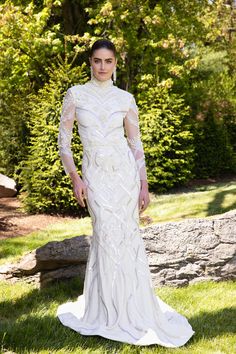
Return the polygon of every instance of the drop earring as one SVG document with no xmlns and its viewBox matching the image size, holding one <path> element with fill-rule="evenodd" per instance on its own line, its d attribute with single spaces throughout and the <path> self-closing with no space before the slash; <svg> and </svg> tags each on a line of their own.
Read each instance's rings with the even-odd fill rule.
<svg viewBox="0 0 236 354">
<path fill-rule="evenodd" d="M 90 68 L 90 72 L 91 80 L 94 76 L 93 73 L 93 69 L 91 65 Z"/>
<path fill-rule="evenodd" d="M 115 66 L 113 73 L 113 80 L 115 84 L 116 82 L 116 77 L 117 79 L 116 75 L 117 77 L 116 72 L 116 68 Z"/>
</svg>

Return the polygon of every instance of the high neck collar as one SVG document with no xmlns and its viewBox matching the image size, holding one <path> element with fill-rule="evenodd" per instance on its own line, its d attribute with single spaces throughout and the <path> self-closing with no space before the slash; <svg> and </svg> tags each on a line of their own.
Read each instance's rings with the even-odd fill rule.
<svg viewBox="0 0 236 354">
<path fill-rule="evenodd" d="M 111 78 L 104 81 L 100 80 L 98 80 L 94 75 L 90 80 L 89 82 L 94 85 L 101 88 L 105 88 L 109 87 L 113 85 L 113 80 Z"/>
</svg>

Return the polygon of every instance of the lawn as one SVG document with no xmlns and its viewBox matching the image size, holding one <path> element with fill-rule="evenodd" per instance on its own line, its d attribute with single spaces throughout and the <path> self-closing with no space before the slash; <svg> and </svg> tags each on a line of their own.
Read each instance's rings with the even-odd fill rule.
<svg viewBox="0 0 236 354">
<path fill-rule="evenodd" d="M 177 348 L 166 348 L 156 345 L 140 347 L 110 340 L 97 336 L 84 336 L 62 325 L 55 315 L 57 306 L 62 303 L 70 300 L 75 301 L 78 295 L 82 293 L 82 284 L 78 279 L 74 279 L 67 283 L 59 283 L 47 288 L 40 290 L 29 284 L 19 282 L 13 286 L 9 286 L 6 282 L 1 282 L 0 293 L 0 318 L 1 324 L 0 328 L 1 348 L 16 353 L 46 353 L 50 354 L 57 353 L 63 354 L 70 353 L 76 354 L 83 353 L 113 354 L 122 353 L 173 353 L 180 354 L 184 353 L 193 354 L 232 354 L 236 352 L 236 284 L 232 281 L 216 283 L 212 282 L 205 282 L 191 285 L 187 287 L 179 288 L 164 287 L 155 289 L 156 294 L 181 313 L 187 317 L 196 333 L 184 346 Z"/>
<path fill-rule="evenodd" d="M 185 218 L 207 217 L 223 213 L 236 208 L 236 180 L 228 182 L 220 183 L 209 185 L 200 186 L 190 189 L 181 189 L 176 193 L 170 193 L 159 195 L 151 195 L 151 202 L 146 212 L 152 219 L 153 223 L 177 220 L 181 220 Z"/>
<path fill-rule="evenodd" d="M 232 182 L 218 183 L 212 185 L 197 187 L 178 192 L 159 195 L 150 193 L 150 197 L 151 201 L 148 207 L 143 214 L 148 216 L 152 219 L 152 223 L 164 222 L 196 217 L 206 217 L 223 213 L 232 209 L 236 209 L 236 181 L 230 181 Z M 92 226 L 90 216 L 83 218 L 76 218 L 72 221 L 68 221 L 49 225 L 47 228 L 41 231 L 34 232 L 29 235 L 22 237 L 17 237 L 0 241 L 0 265 L 8 262 L 12 262 L 18 259 L 25 253 L 41 246 L 50 241 L 59 241 L 68 238 L 80 235 L 92 235 Z M 141 222 L 139 226 L 144 227 L 146 224 Z"/>
<path fill-rule="evenodd" d="M 83 336 L 63 326 L 55 316 L 57 306 L 64 302 L 74 300 L 82 293 L 83 285 L 77 278 L 68 282 L 55 284 L 46 289 L 39 290 L 36 286 L 22 282 L 11 285 L 4 281 L 0 281 L 0 353 L 4 353 L 6 349 L 11 353 L 58 353 L 62 354 L 71 353 L 156 353 L 221 354 L 225 353 L 230 354 L 236 353 L 236 283 L 232 281 L 215 283 L 210 281 L 196 284 L 181 288 L 163 287 L 155 289 L 156 294 L 178 311 L 187 317 L 196 333 L 184 347 L 171 349 L 156 345 L 140 347 L 110 340 L 97 336 Z M 153 223 L 174 220 L 179 220 L 189 217 L 206 217 L 224 212 L 236 208 L 236 180 L 207 186 L 197 187 L 191 190 L 185 190 L 181 192 L 158 195 L 151 194 L 151 202 L 144 214 L 151 217 Z M 91 219 L 87 218 L 51 225 L 47 229 L 24 236 L 1 241 L 0 246 L 1 264 L 19 259 L 22 254 L 53 240 L 60 240 L 82 234 L 92 235 Z"/>
</svg>

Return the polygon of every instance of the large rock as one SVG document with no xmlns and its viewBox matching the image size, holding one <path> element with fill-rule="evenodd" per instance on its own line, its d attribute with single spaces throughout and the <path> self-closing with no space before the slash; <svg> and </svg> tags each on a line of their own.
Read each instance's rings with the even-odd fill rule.
<svg viewBox="0 0 236 354">
<path fill-rule="evenodd" d="M 171 222 L 153 225 L 141 229 L 141 235 L 144 241 L 149 263 L 152 279 L 154 286 L 168 285 L 177 286 L 182 286 L 190 283 L 207 280 L 213 280 L 217 281 L 236 278 L 236 210 L 211 218 L 199 219 L 189 219 L 178 222 Z M 45 286 L 53 281 L 68 278 L 79 277 L 83 282 L 85 274 L 87 259 L 91 240 L 91 236 L 86 236 L 82 235 L 59 242 L 58 241 L 50 242 L 43 246 L 27 254 L 17 264 L 8 264 L 0 267 L 0 279 L 7 279 L 13 282 L 23 278 L 30 282 L 38 283 L 40 287 Z"/>
<path fill-rule="evenodd" d="M 77 276 L 84 280 L 85 273 L 91 238 L 92 237 L 82 235 L 60 241 L 52 241 L 41 247 L 24 255 L 17 263 L 13 264 L 10 263 L 0 266 L 0 280 L 3 279 L 14 282 L 23 278 L 28 282 L 38 283 L 41 288 L 55 280 L 70 278 Z"/>
<path fill-rule="evenodd" d="M 16 195 L 17 193 L 16 184 L 14 180 L 13 179 L 6 176 L 0 173 L 0 198 L 5 197 L 12 197 Z"/>
<path fill-rule="evenodd" d="M 189 219 L 182 221 L 153 225 L 140 230 L 144 240 L 148 257 L 153 282 L 155 286 L 164 285 L 175 285 L 179 286 L 204 280 L 210 280 L 236 279 L 236 210 L 211 218 L 199 219 Z"/>
</svg>

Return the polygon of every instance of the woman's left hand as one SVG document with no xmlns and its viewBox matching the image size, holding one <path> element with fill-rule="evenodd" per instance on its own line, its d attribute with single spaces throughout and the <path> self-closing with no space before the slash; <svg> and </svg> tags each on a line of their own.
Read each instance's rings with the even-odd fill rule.
<svg viewBox="0 0 236 354">
<path fill-rule="evenodd" d="M 139 197 L 139 212 L 140 214 L 146 209 L 150 202 L 148 187 L 148 185 L 147 181 L 141 180 L 141 187 Z"/>
</svg>

